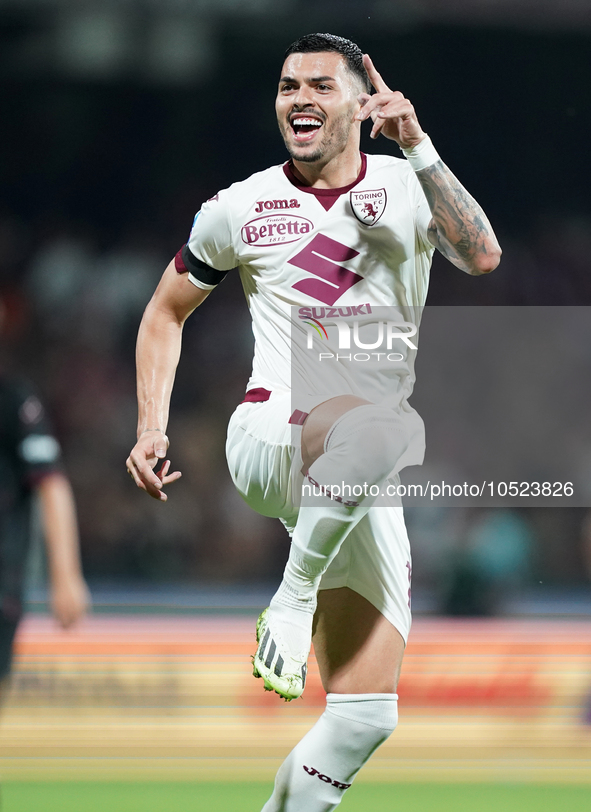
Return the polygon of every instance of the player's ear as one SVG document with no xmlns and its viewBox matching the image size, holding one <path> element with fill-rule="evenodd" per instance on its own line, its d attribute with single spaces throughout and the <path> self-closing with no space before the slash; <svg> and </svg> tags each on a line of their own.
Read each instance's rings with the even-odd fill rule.
<svg viewBox="0 0 591 812">
<path fill-rule="evenodd" d="M 370 97 L 367 93 L 361 93 L 357 95 L 356 102 L 354 106 L 354 120 L 356 123 L 360 123 L 359 116 L 361 110 L 367 102 Z"/>
</svg>

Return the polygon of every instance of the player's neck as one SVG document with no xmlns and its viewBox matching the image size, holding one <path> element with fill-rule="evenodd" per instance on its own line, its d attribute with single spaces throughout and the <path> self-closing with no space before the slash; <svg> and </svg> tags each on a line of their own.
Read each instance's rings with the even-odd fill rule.
<svg viewBox="0 0 591 812">
<path fill-rule="evenodd" d="M 353 183 L 359 175 L 362 165 L 361 155 L 358 148 L 340 154 L 326 163 L 318 162 L 312 163 L 302 162 L 292 159 L 294 173 L 299 180 L 306 185 L 317 188 L 341 188 Z"/>
</svg>

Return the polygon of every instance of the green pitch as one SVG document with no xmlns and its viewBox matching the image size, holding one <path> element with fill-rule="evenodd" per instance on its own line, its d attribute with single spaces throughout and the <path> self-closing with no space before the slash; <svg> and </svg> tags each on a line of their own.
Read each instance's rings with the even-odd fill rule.
<svg viewBox="0 0 591 812">
<path fill-rule="evenodd" d="M 259 812 L 271 792 L 271 785 L 266 783 L 175 783 L 41 782 L 23 783 L 9 782 L 2 785 L 2 812 L 213 812 Z M 500 812 L 555 812 L 559 808 L 571 812 L 588 812 L 591 808 L 591 786 L 554 785 L 448 784 L 359 784 L 347 793 L 339 809 L 345 812 L 412 812 Z"/>
</svg>

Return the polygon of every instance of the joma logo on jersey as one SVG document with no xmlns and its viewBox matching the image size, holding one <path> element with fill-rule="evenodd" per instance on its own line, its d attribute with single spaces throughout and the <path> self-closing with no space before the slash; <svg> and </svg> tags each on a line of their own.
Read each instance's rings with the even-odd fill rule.
<svg viewBox="0 0 591 812">
<path fill-rule="evenodd" d="M 295 199 L 277 199 L 273 200 L 257 201 L 255 211 L 257 213 L 261 213 L 265 210 L 291 209 L 300 207 L 300 203 Z"/>
<path fill-rule="evenodd" d="M 273 245 L 294 242 L 310 232 L 313 227 L 312 222 L 302 217 L 295 215 L 287 215 L 273 214 L 254 219 L 242 227 L 241 232 L 242 239 L 246 244 L 261 247 L 268 247 Z"/>
</svg>

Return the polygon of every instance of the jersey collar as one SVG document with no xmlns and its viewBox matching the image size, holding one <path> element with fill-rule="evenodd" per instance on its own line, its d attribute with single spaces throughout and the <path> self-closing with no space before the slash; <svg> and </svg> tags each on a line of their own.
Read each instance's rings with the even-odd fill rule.
<svg viewBox="0 0 591 812">
<path fill-rule="evenodd" d="M 301 191 L 314 195 L 325 210 L 329 210 L 340 196 L 348 192 L 360 182 L 364 179 L 367 169 L 367 157 L 365 153 L 361 152 L 361 168 L 358 177 L 351 183 L 344 187 L 332 188 L 317 188 L 305 185 L 297 178 L 293 170 L 293 163 L 292 159 L 283 165 L 283 170 L 288 180 Z"/>
</svg>

